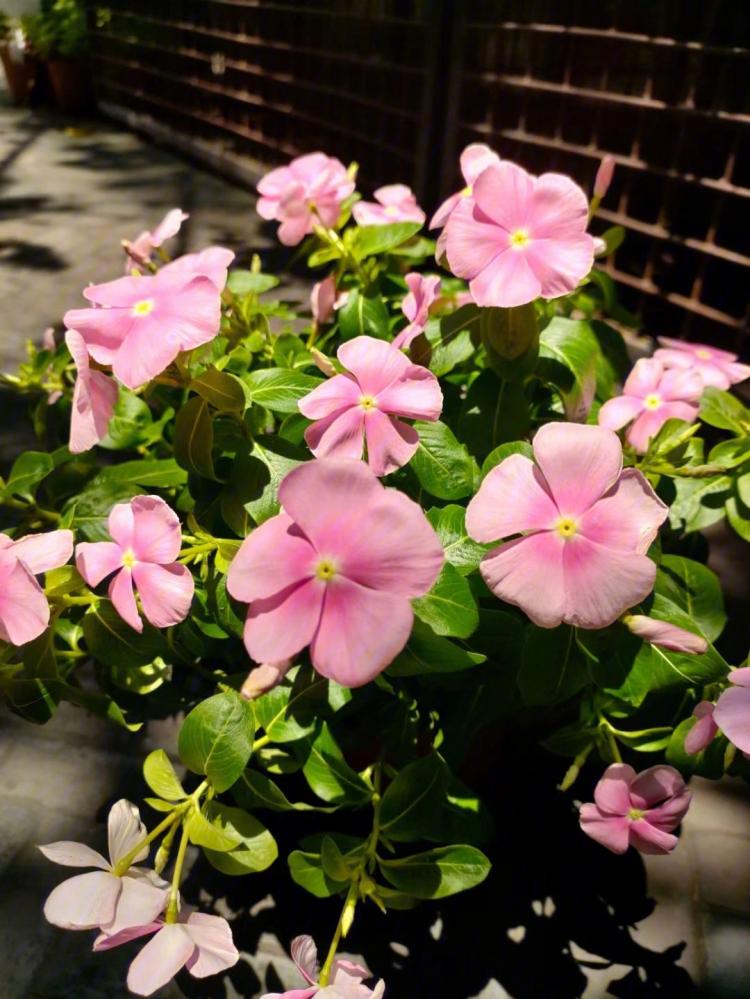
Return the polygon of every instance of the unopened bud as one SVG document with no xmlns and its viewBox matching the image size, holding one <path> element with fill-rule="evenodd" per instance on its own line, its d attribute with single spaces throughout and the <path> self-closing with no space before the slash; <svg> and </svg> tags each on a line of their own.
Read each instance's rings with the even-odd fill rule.
<svg viewBox="0 0 750 999">
<path fill-rule="evenodd" d="M 685 653 L 700 654 L 706 651 L 709 643 L 701 636 L 664 621 L 641 615 L 627 615 L 622 620 L 632 633 L 654 645 L 668 650 Z"/>
<path fill-rule="evenodd" d="M 603 157 L 598 168 L 595 179 L 593 193 L 595 198 L 599 200 L 603 199 L 608 190 L 612 180 L 615 167 L 615 162 L 614 157 L 608 154 Z"/>
<path fill-rule="evenodd" d="M 280 683 L 292 665 L 292 660 L 288 659 L 277 662 L 262 664 L 250 671 L 240 690 L 241 696 L 248 700 L 252 700 L 271 690 Z"/>
</svg>

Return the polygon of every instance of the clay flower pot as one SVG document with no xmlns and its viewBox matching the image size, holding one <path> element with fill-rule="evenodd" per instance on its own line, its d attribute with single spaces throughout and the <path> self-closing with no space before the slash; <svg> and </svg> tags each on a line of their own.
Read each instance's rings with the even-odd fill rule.
<svg viewBox="0 0 750 999">
<path fill-rule="evenodd" d="M 0 48 L 0 58 L 3 64 L 10 94 L 14 104 L 18 106 L 24 106 L 29 103 L 30 95 L 35 82 L 39 65 L 38 60 L 33 56 L 22 52 L 4 43 Z"/>
<path fill-rule="evenodd" d="M 47 60 L 47 66 L 55 103 L 60 110 L 67 113 L 76 113 L 84 111 L 92 107 L 94 102 L 92 81 L 88 60 L 81 58 L 70 58 L 54 57 Z"/>
</svg>

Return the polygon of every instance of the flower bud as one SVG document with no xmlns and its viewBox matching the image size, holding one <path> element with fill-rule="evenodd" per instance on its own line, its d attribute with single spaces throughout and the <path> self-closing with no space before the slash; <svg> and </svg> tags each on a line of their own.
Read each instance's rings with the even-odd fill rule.
<svg viewBox="0 0 750 999">
<path fill-rule="evenodd" d="M 708 646 L 707 641 L 701 636 L 666 622 L 641 615 L 628 615 L 622 619 L 632 633 L 656 646 L 677 652 L 699 654 L 705 652 Z"/>
<path fill-rule="evenodd" d="M 593 193 L 595 198 L 600 200 L 604 198 L 608 190 L 612 180 L 615 167 L 615 159 L 609 154 L 604 156 L 601 161 L 595 177 Z"/>
<path fill-rule="evenodd" d="M 281 682 L 292 664 L 291 659 L 270 663 L 265 663 L 251 670 L 244 682 L 240 691 L 241 696 L 248 700 L 252 700 L 271 690 Z"/>
</svg>

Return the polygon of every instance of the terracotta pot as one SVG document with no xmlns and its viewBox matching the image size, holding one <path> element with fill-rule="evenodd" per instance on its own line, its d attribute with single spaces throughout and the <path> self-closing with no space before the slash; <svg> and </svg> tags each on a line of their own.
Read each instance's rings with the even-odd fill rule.
<svg viewBox="0 0 750 999">
<path fill-rule="evenodd" d="M 28 105 L 30 96 L 38 71 L 38 60 L 30 55 L 25 55 L 19 60 L 12 57 L 9 46 L 3 44 L 0 48 L 0 58 L 3 64 L 10 94 L 14 104 L 18 106 Z"/>
<path fill-rule="evenodd" d="M 92 108 L 94 101 L 92 79 L 88 60 L 84 58 L 51 58 L 46 62 L 55 102 L 59 109 L 67 113 L 77 113 Z"/>
</svg>

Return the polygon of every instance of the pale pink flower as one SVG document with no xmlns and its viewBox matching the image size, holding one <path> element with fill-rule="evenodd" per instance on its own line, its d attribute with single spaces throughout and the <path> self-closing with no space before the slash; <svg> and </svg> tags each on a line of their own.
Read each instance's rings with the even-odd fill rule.
<svg viewBox="0 0 750 999">
<path fill-rule="evenodd" d="M 333 315 L 337 294 L 334 276 L 330 275 L 314 285 L 311 292 L 310 301 L 312 314 L 316 324 L 321 325 L 327 324 Z"/>
<path fill-rule="evenodd" d="M 123 241 L 127 256 L 126 265 L 126 272 L 129 272 L 133 262 L 139 266 L 150 262 L 152 249 L 160 247 L 164 242 L 178 233 L 183 222 L 190 216 L 177 207 L 167 212 L 163 219 L 152 231 L 143 230 L 133 242 Z"/>
<path fill-rule="evenodd" d="M 730 741 L 745 754 L 750 754 L 750 666 L 730 671 L 728 678 L 733 685 L 723 692 L 716 703 L 713 714 L 714 721 Z"/>
<path fill-rule="evenodd" d="M 538 430 L 533 443 L 535 461 L 515 453 L 488 472 L 476 496 L 468 503 L 466 529 L 475 541 L 488 543 L 514 535 L 522 535 L 488 552 L 479 568 L 487 585 L 500 599 L 520 607 L 539 627 L 552 628 L 563 622 L 587 629 L 604 628 L 651 593 L 657 568 L 645 554 L 669 512 L 642 474 L 633 468 L 622 470 L 622 449 L 616 434 L 596 426 L 551 422 Z"/>
<path fill-rule="evenodd" d="M 381 187 L 374 191 L 375 202 L 360 201 L 354 204 L 352 211 L 354 219 L 360 226 L 389 224 L 399 222 L 409 222 L 424 223 L 426 216 L 418 204 L 414 192 L 405 184 L 392 184 Z"/>
<path fill-rule="evenodd" d="M 365 463 L 353 460 L 324 458 L 302 464 L 287 474 L 278 490 L 283 512 L 264 522 L 245 540 L 229 569 L 226 586 L 233 597 L 249 604 L 244 639 L 249 654 L 258 663 L 279 661 L 294 656 L 309 644 L 313 667 L 321 674 L 349 687 L 363 685 L 383 671 L 405 646 L 414 620 L 410 600 L 429 592 L 443 565 L 443 552 L 438 538 L 418 505 L 396 489 L 385 489 Z"/>
<path fill-rule="evenodd" d="M 703 382 L 697 370 L 676 368 L 666 370 L 661 361 L 655 358 L 642 358 L 636 362 L 623 387 L 623 394 L 605 402 L 598 414 L 599 425 L 612 430 L 618 430 L 631 423 L 626 435 L 628 442 L 640 453 L 645 453 L 651 438 L 655 436 L 667 420 L 674 418 L 690 422 L 694 421 L 698 413 L 698 401 L 703 391 Z"/>
<path fill-rule="evenodd" d="M 708 646 L 706 639 L 699 635 L 664 621 L 642 615 L 626 615 L 623 620 L 630 631 L 634 634 L 653 645 L 670 650 L 684 653 L 699 654 L 705 652 Z"/>
<path fill-rule="evenodd" d="M 638 774 L 628 764 L 610 764 L 594 790 L 595 803 L 583 804 L 580 809 L 580 826 L 585 833 L 613 852 L 619 854 L 624 854 L 630 845 L 645 854 L 666 854 L 674 849 L 679 840 L 671 833 L 682 821 L 689 807 L 692 796 L 679 772 L 671 766 L 656 765 Z"/>
<path fill-rule="evenodd" d="M 69 310 L 64 317 L 65 326 L 80 333 L 92 358 L 102 365 L 111 365 L 115 376 L 129 388 L 134 389 L 162 373 L 181 351 L 193 349 L 212 340 L 218 332 L 221 318 L 219 290 L 208 277 L 170 272 L 165 268 L 154 276 L 125 277 L 100 285 L 88 286 L 82 294 L 97 307 Z"/>
<path fill-rule="evenodd" d="M 311 999 L 314 995 L 320 999 L 382 999 L 385 991 L 385 983 L 381 979 L 372 989 L 362 984 L 365 979 L 373 977 L 366 967 L 337 956 L 332 964 L 329 985 L 324 987 L 317 984 L 319 973 L 316 945 L 310 936 L 304 935 L 295 938 L 291 944 L 291 954 L 297 968 L 309 987 L 289 990 L 282 993 L 267 993 L 260 999 Z"/>
<path fill-rule="evenodd" d="M 88 351 L 83 337 L 75 330 L 66 330 L 65 341 L 76 366 L 77 376 L 73 392 L 69 444 L 70 451 L 75 454 L 87 451 L 100 441 L 106 435 L 118 396 L 118 388 L 116 383 L 104 373 L 91 369 Z"/>
<path fill-rule="evenodd" d="M 41 635 L 48 627 L 50 615 L 49 606 L 44 592 L 35 576 L 60 567 L 70 559 L 73 551 L 73 533 L 68 530 L 58 530 L 49 532 L 29 535 L 15 540 L 0 532 L 0 639 L 16 646 L 21 646 Z"/>
<path fill-rule="evenodd" d="M 508 308 L 522 305 L 541 297 L 551 299 L 572 292 L 592 268 L 594 253 L 593 239 L 586 231 L 588 220 L 588 204 L 585 194 L 569 177 L 551 172 L 536 178 L 508 160 L 485 169 L 473 185 L 473 195 L 461 200 L 451 214 L 445 229 L 445 248 L 450 268 L 454 274 L 467 280 L 476 305 Z"/>
<path fill-rule="evenodd" d="M 692 713 L 697 720 L 686 736 L 684 742 L 685 751 L 689 754 L 694 755 L 705 749 L 713 740 L 719 729 L 713 717 L 715 705 L 709 701 L 701 701 L 694 709 Z"/>
<path fill-rule="evenodd" d="M 594 197 L 600 200 L 604 198 L 608 190 L 612 180 L 616 164 L 614 157 L 608 154 L 602 158 L 595 177 L 593 191 Z"/>
<path fill-rule="evenodd" d="M 264 663 L 251 670 L 245 680 L 240 690 L 241 696 L 247 700 L 253 700 L 273 689 L 281 683 L 292 664 L 291 658 L 278 662 Z"/>
<path fill-rule="evenodd" d="M 442 393 L 436 377 L 424 367 L 412 364 L 405 355 L 391 343 L 367 336 L 361 336 L 341 344 L 337 353 L 338 360 L 346 370 L 324 382 L 299 401 L 299 408 L 303 415 L 315 421 L 305 432 L 305 441 L 317 457 L 361 458 L 366 444 L 368 464 L 377 476 L 386 475 L 407 463 L 416 451 L 419 439 L 417 431 L 400 418 L 434 421 L 439 418 L 442 407 Z"/>
<path fill-rule="evenodd" d="M 133 866 L 148 856 L 148 846 L 144 846 L 134 856 L 127 872 L 121 875 L 115 873 L 119 862 L 127 857 L 145 838 L 146 832 L 137 808 L 127 800 L 121 799 L 109 811 L 108 825 L 109 860 L 83 843 L 60 841 L 38 847 L 52 862 L 71 867 L 95 867 L 99 870 L 73 877 L 63 882 L 52 891 L 44 906 L 44 914 L 49 922 L 65 929 L 82 930 L 100 927 L 106 933 L 116 933 L 155 920 L 165 907 L 168 896 L 168 885 L 150 870 Z"/>
<path fill-rule="evenodd" d="M 353 193 L 355 185 L 341 162 L 319 151 L 293 159 L 288 165 L 273 170 L 263 177 L 257 187 L 260 196 L 256 209 L 263 219 L 280 221 L 278 236 L 283 245 L 296 246 L 308 234 L 312 232 L 314 223 L 332 227 L 337 223 L 343 201 Z"/>
<path fill-rule="evenodd" d="M 453 194 L 444 201 L 434 214 L 430 221 L 429 228 L 435 229 L 444 227 L 453 211 L 463 198 L 469 197 L 473 192 L 473 184 L 487 167 L 499 165 L 501 161 L 497 153 L 485 144 L 475 143 L 467 146 L 463 151 L 460 158 L 460 167 L 466 186 L 460 191 Z"/>
<path fill-rule="evenodd" d="M 53 352 L 56 350 L 55 329 L 50 326 L 43 331 L 42 340 L 42 345 L 43 349 Z"/>
<path fill-rule="evenodd" d="M 159 275 L 179 275 L 186 278 L 200 276 L 207 277 L 214 285 L 218 291 L 222 291 L 227 283 L 228 269 L 235 257 L 235 253 L 231 250 L 220 246 L 212 246 L 197 252 L 183 255 L 160 268 Z"/>
<path fill-rule="evenodd" d="M 595 257 L 599 257 L 607 255 L 607 244 L 603 238 L 595 236 L 593 237 L 594 245 L 594 253 Z"/>
<path fill-rule="evenodd" d="M 76 565 L 82 577 L 92 588 L 114 573 L 108 591 L 111 601 L 122 618 L 137 632 L 143 632 L 143 623 L 135 601 L 134 586 L 138 593 L 143 613 L 149 622 L 157 628 L 169 627 L 181 622 L 189 612 L 194 590 L 193 578 L 187 567 L 176 562 L 181 548 L 181 531 L 179 518 L 160 496 L 135 496 L 130 502 L 115 505 L 109 514 L 108 525 L 113 542 L 79 543 L 76 549 Z"/>
<path fill-rule="evenodd" d="M 180 914 L 179 921 L 172 923 L 154 920 L 111 935 L 102 933 L 96 940 L 93 947 L 96 952 L 107 950 L 151 933 L 155 934 L 131 962 L 127 977 L 128 988 L 137 995 L 148 996 L 164 986 L 184 967 L 193 977 L 204 978 L 221 972 L 234 966 L 239 961 L 239 953 L 234 944 L 230 925 L 223 917 L 193 911 L 190 915 Z"/>
<path fill-rule="evenodd" d="M 397 334 L 392 345 L 400 349 L 406 349 L 417 336 L 424 331 L 427 324 L 430 306 L 440 297 L 440 278 L 436 276 L 429 276 L 425 277 L 413 271 L 405 276 L 409 291 L 401 303 L 401 310 L 409 322 L 407 326 Z"/>
<path fill-rule="evenodd" d="M 655 352 L 654 357 L 661 361 L 665 367 L 698 370 L 705 386 L 712 386 L 722 390 L 728 390 L 731 385 L 739 383 L 750 377 L 750 366 L 738 362 L 736 354 L 701 343 L 690 343 L 660 336 L 659 343 L 663 346 Z"/>
</svg>

